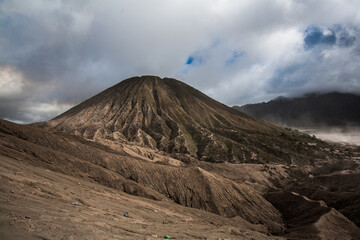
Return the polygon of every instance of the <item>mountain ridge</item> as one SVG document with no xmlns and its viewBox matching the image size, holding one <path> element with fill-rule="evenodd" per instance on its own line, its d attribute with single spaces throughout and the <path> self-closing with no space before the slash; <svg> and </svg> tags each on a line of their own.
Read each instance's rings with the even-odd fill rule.
<svg viewBox="0 0 360 240">
<path fill-rule="evenodd" d="M 233 108 L 257 118 L 258 118 L 280 125 L 285 125 L 291 127 L 308 128 L 317 127 L 339 127 L 344 128 L 353 126 L 358 127 L 360 126 L 360 95 L 356 94 L 335 92 L 331 92 L 327 93 L 309 93 L 300 97 L 290 98 L 279 97 L 267 102 L 253 104 L 249 104 L 241 106 L 233 106 Z"/>
<path fill-rule="evenodd" d="M 312 139 L 308 136 L 296 133 L 283 129 L 272 124 L 249 116 L 218 102 L 186 84 L 174 79 L 166 78 L 162 79 L 155 76 L 144 76 L 127 79 L 111 87 L 47 122 L 44 124 L 60 131 L 81 136 L 88 140 L 97 141 L 110 146 L 117 144 L 130 143 L 165 152 L 175 158 L 187 163 L 197 161 L 242 163 L 240 162 L 248 162 L 258 163 L 263 162 L 288 162 L 304 163 L 311 161 L 307 157 L 316 158 L 318 150 L 313 147 L 309 147 L 308 143 L 325 144 L 318 140 Z"/>
</svg>

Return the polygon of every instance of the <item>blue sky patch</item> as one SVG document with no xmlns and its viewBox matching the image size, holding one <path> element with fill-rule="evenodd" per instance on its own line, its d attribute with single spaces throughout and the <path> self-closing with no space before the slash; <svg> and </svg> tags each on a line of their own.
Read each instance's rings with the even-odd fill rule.
<svg viewBox="0 0 360 240">
<path fill-rule="evenodd" d="M 322 29 L 318 27 L 314 26 L 310 26 L 312 27 L 308 27 L 305 31 L 305 36 L 304 41 L 306 49 L 307 48 L 311 48 L 315 46 L 320 44 L 327 45 L 334 45 L 336 42 L 336 35 L 334 31 L 330 29 Z"/>
<path fill-rule="evenodd" d="M 187 65 L 191 65 L 193 63 L 194 59 L 194 57 L 190 56 L 187 61 L 186 63 Z"/>
<path fill-rule="evenodd" d="M 202 63 L 203 61 L 202 57 L 198 56 L 189 56 L 186 62 L 186 65 L 198 65 Z"/>
</svg>

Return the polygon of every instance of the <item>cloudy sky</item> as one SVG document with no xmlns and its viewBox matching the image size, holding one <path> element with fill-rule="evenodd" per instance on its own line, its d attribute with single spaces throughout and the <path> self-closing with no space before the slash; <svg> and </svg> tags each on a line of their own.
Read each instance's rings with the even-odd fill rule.
<svg viewBox="0 0 360 240">
<path fill-rule="evenodd" d="M 183 81 L 230 106 L 271 100 L 278 96 L 295 96 L 310 92 L 321 91 L 360 92 L 360 0 L 163 0 L 25 0 L 0 0 L 0 117 L 24 123 L 47 120 L 101 91 L 128 77 L 146 75 L 157 75 L 161 77 L 172 77 Z"/>
</svg>

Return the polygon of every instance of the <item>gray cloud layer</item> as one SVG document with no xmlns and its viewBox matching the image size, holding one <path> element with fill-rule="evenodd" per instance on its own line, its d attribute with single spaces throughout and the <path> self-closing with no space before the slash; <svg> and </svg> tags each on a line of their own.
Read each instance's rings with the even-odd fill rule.
<svg viewBox="0 0 360 240">
<path fill-rule="evenodd" d="M 149 74 L 177 78 L 203 91 L 218 100 L 230 105 L 269 100 L 279 95 L 292 96 L 314 91 L 331 91 L 360 92 L 360 12 L 360 2 L 356 0 L 316 0 L 302 1 L 298 0 L 256 1 L 205 0 L 191 1 L 178 0 L 126 1 L 104 0 L 100 1 L 44 0 L 2 0 L 0 4 L 0 117 L 23 122 L 46 120 L 102 90 L 128 77 Z"/>
</svg>

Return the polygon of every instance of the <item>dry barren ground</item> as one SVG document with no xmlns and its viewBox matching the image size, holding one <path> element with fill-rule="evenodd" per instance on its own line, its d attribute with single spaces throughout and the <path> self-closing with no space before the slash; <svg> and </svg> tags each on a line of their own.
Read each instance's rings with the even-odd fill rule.
<svg viewBox="0 0 360 240">
<path fill-rule="evenodd" d="M 130 195 L 117 190 L 108 188 L 96 183 L 90 182 L 84 179 L 72 177 L 46 169 L 32 166 L 17 160 L 0 156 L 0 229 L 1 239 L 160 239 L 167 235 L 174 239 L 283 239 L 279 237 L 269 236 L 260 232 L 266 232 L 263 226 L 251 224 L 238 217 L 232 218 L 226 218 L 200 210 L 189 208 L 170 202 L 156 201 Z M 129 213 L 128 217 L 124 216 L 125 211 Z M 76 201 L 77 205 L 73 205 Z"/>
</svg>

